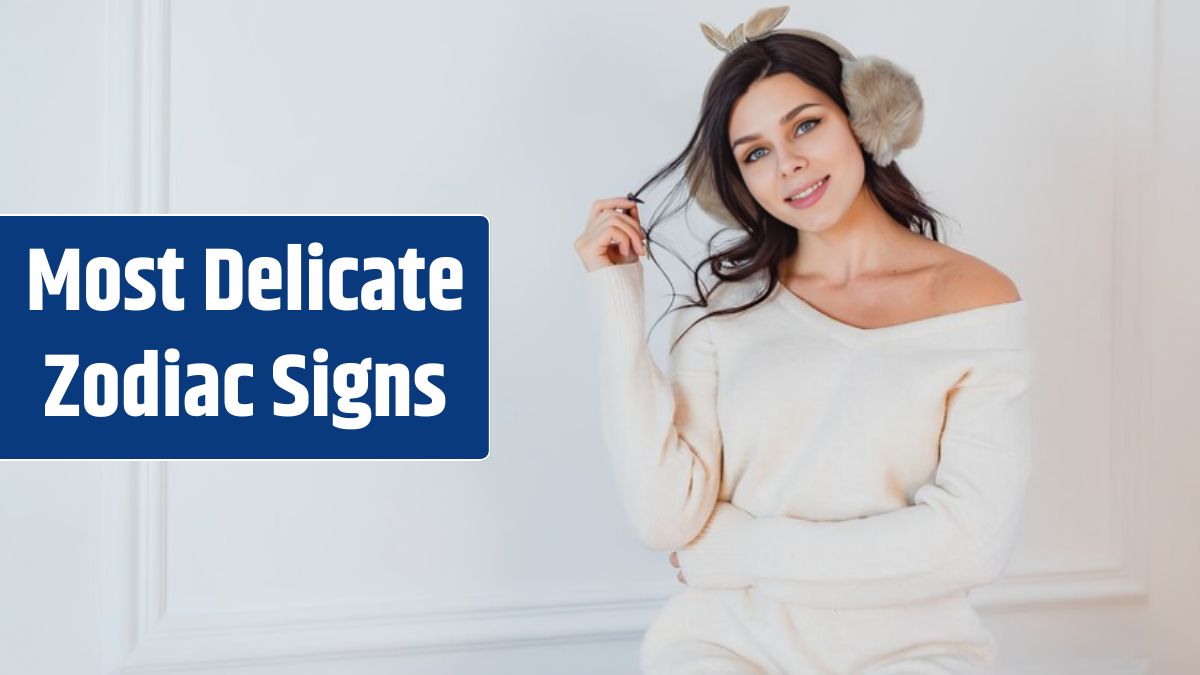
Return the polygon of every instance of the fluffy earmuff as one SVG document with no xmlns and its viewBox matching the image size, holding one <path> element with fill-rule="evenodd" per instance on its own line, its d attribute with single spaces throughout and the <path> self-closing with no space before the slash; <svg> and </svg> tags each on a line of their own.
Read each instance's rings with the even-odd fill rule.
<svg viewBox="0 0 1200 675">
<path fill-rule="evenodd" d="M 866 56 L 843 62 L 842 90 L 849 108 L 851 126 L 860 143 L 878 165 L 887 167 L 902 150 L 912 147 L 919 138 L 923 123 L 923 99 L 913 76 L 899 66 L 881 57 Z"/>
</svg>

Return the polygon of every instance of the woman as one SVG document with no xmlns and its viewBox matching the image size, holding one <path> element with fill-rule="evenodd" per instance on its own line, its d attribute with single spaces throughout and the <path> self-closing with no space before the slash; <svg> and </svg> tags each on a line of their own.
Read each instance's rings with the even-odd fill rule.
<svg viewBox="0 0 1200 675">
<path fill-rule="evenodd" d="M 893 159 L 920 135 L 921 99 L 910 76 L 888 61 L 856 58 L 826 35 L 801 30 L 775 30 L 787 7 L 763 9 L 726 36 L 704 24 L 707 39 L 727 53 L 706 88 L 700 123 L 687 149 L 647 185 L 686 163 L 689 191 L 702 208 L 741 235 L 694 270 L 699 301 L 676 312 L 668 376 L 655 365 L 645 341 L 642 257 L 648 254 L 635 196 L 597 200 L 577 244 L 600 321 L 603 428 L 625 509 L 643 544 L 669 554 L 685 587 L 659 612 L 642 641 L 641 666 L 645 673 L 991 673 L 997 644 L 967 600 L 967 592 L 1002 575 L 1018 537 L 1031 464 L 1029 388 L 1033 368 L 1026 305 L 1010 278 L 983 261 L 937 241 L 937 221 Z M 707 293 L 698 274 L 705 265 L 718 282 Z"/>
</svg>

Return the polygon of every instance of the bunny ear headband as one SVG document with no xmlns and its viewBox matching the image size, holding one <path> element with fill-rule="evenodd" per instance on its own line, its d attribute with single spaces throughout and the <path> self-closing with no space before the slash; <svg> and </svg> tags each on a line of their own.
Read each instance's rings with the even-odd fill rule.
<svg viewBox="0 0 1200 675">
<path fill-rule="evenodd" d="M 700 27 L 707 41 L 722 52 L 729 53 L 750 41 L 778 33 L 796 34 L 820 41 L 838 53 L 842 60 L 841 88 L 848 108 L 851 127 L 861 145 L 879 166 L 888 166 L 901 151 L 914 145 L 920 136 L 923 119 L 923 99 L 913 76 L 892 62 L 876 56 L 855 57 L 848 49 L 828 36 L 818 32 L 800 29 L 776 29 L 789 10 L 788 5 L 759 9 L 746 21 L 725 35 L 709 24 L 701 23 Z M 694 166 L 688 171 L 690 191 L 700 208 L 722 223 L 736 227 L 740 226 L 723 204 L 712 181 L 712 170 L 706 166 Z"/>
</svg>

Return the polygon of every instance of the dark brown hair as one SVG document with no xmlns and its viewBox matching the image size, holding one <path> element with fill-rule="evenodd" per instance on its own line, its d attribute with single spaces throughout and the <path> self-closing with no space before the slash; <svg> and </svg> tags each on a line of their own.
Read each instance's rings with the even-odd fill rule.
<svg viewBox="0 0 1200 675">
<path fill-rule="evenodd" d="M 744 305 L 715 310 L 701 317 L 680 334 L 679 338 L 702 320 L 716 315 L 738 313 L 765 301 L 778 283 L 778 264 L 794 252 L 799 242 L 797 230 L 771 215 L 753 199 L 740 174 L 728 140 L 728 127 L 733 105 L 754 81 L 780 73 L 792 73 L 827 95 L 849 117 L 849 110 L 841 89 L 842 61 L 836 52 L 818 40 L 795 34 L 778 33 L 749 41 L 726 55 L 711 77 L 704 92 L 699 122 L 684 151 L 633 193 L 634 197 L 684 165 L 685 175 L 668 195 L 667 204 L 688 192 L 688 176 L 701 167 L 710 170 L 721 201 L 745 232 L 729 245 L 713 251 L 713 240 L 723 232 L 717 232 L 708 242 L 709 255 L 691 271 L 699 299 L 669 312 L 692 307 L 707 307 L 710 294 L 723 283 L 741 281 L 766 270 L 769 282 L 762 293 Z M 865 167 L 864 182 L 877 202 L 891 217 L 913 231 L 937 241 L 939 237 L 938 211 L 928 206 L 895 161 L 882 168 L 862 150 Z M 657 208 L 645 230 L 648 243 L 652 241 L 652 231 L 662 220 L 689 206 L 690 196 L 673 209 Z M 700 272 L 705 266 L 717 280 L 710 291 L 701 285 Z M 662 272 L 662 268 L 652 253 L 650 257 Z"/>
</svg>

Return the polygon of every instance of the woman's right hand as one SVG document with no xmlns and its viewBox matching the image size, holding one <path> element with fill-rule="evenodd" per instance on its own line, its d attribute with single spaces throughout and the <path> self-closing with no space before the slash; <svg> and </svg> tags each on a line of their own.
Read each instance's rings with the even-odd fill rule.
<svg viewBox="0 0 1200 675">
<path fill-rule="evenodd" d="M 645 236 L 638 217 L 637 202 L 624 197 L 597 200 L 593 203 L 584 232 L 576 239 L 575 248 L 588 272 L 611 265 L 637 262 L 638 255 L 646 255 Z"/>
</svg>

